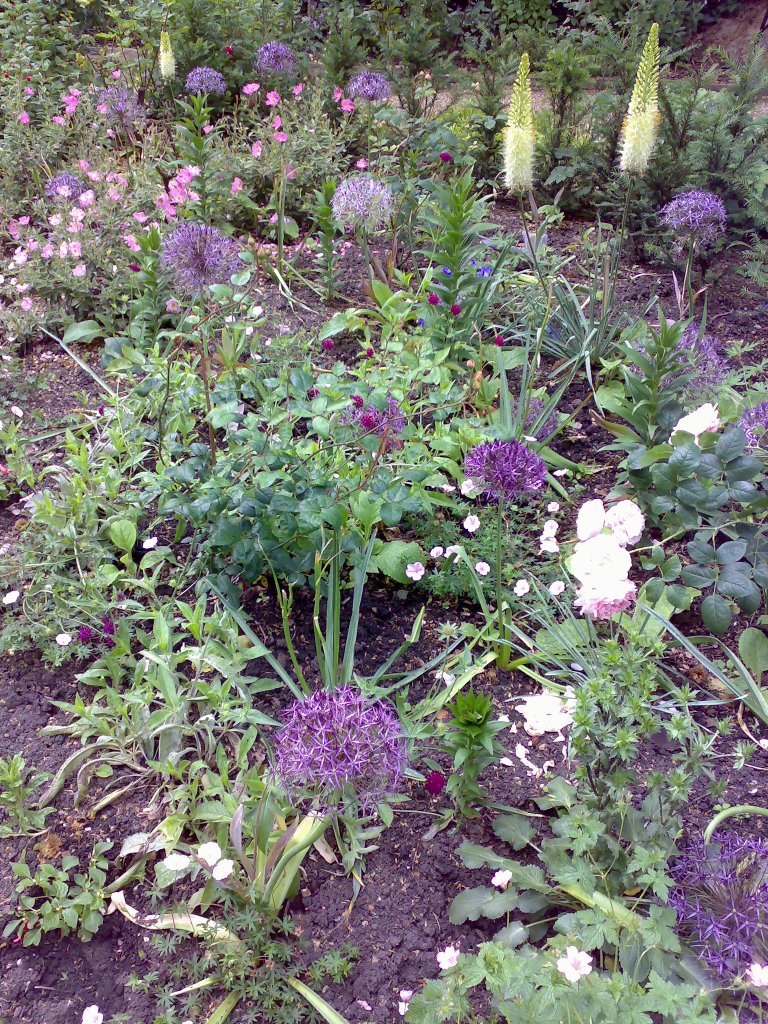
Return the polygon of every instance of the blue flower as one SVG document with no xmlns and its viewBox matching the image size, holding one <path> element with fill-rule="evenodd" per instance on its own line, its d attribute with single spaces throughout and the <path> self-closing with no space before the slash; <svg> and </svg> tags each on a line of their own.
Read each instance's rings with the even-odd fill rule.
<svg viewBox="0 0 768 1024">
<path fill-rule="evenodd" d="M 493 272 L 493 267 L 490 265 L 480 267 L 477 271 L 476 276 L 480 278 L 490 277 Z"/>
<path fill-rule="evenodd" d="M 448 267 L 444 267 L 440 269 L 442 273 L 447 276 L 450 277 L 452 276 L 452 272 Z"/>
</svg>

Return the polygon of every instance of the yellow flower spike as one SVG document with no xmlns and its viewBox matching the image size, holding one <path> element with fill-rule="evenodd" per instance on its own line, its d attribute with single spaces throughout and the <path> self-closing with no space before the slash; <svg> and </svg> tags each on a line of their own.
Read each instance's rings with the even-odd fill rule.
<svg viewBox="0 0 768 1024">
<path fill-rule="evenodd" d="M 509 190 L 516 194 L 523 194 L 531 188 L 533 181 L 535 138 L 532 95 L 529 74 L 530 67 L 528 54 L 524 53 L 521 58 L 517 76 L 514 86 L 510 106 L 507 125 L 503 132 L 504 150 L 504 183 Z"/>
<path fill-rule="evenodd" d="M 160 77 L 165 81 L 170 81 L 175 77 L 176 71 L 176 63 L 168 32 L 162 31 L 160 37 L 159 62 Z"/>
<path fill-rule="evenodd" d="M 659 118 L 658 100 L 659 78 L 659 26 L 655 22 L 651 28 L 641 58 L 627 114 L 622 129 L 620 166 L 621 172 L 640 174 L 647 169 L 655 143 Z"/>
</svg>

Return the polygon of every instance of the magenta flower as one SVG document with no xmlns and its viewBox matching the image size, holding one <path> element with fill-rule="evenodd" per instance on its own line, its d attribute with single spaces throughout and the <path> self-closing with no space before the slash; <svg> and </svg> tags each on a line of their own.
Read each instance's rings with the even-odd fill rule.
<svg viewBox="0 0 768 1024">
<path fill-rule="evenodd" d="M 457 316 L 460 315 L 462 310 L 460 304 L 454 304 L 450 307 L 450 311 L 453 316 Z"/>
<path fill-rule="evenodd" d="M 449 163 L 453 161 L 452 155 L 449 152 L 445 151 L 439 154 L 439 159 L 445 163 Z"/>
<path fill-rule="evenodd" d="M 352 113 L 355 108 L 354 102 L 348 98 L 344 98 L 339 105 L 341 110 L 345 113 Z"/>
<path fill-rule="evenodd" d="M 446 779 L 444 775 L 438 771 L 432 771 L 427 777 L 425 783 L 425 788 L 429 794 L 435 796 L 440 794 L 444 790 L 446 783 Z"/>
<path fill-rule="evenodd" d="M 441 301 L 439 297 L 436 293 L 430 293 L 428 297 L 427 301 L 430 305 L 435 306 L 440 305 Z"/>
<path fill-rule="evenodd" d="M 280 94 L 276 91 L 271 91 L 266 94 L 266 98 L 265 102 L 268 107 L 275 107 L 279 104 L 281 99 Z"/>
<path fill-rule="evenodd" d="M 321 344 L 324 351 L 329 351 L 333 349 L 334 345 L 332 339 L 324 339 Z"/>
</svg>

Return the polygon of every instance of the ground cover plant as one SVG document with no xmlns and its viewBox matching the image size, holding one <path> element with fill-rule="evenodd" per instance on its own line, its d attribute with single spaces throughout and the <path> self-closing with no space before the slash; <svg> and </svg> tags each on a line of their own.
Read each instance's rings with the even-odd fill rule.
<svg viewBox="0 0 768 1024">
<path fill-rule="evenodd" d="M 145 0 L 119 5 L 26 2 L 1 12 L 0 259 L 0 1021 L 63 1024 L 440 1024 L 717 1024 L 768 1020 L 768 805 L 768 301 L 768 53 L 762 3 L 481 0 L 394 4 Z"/>
</svg>

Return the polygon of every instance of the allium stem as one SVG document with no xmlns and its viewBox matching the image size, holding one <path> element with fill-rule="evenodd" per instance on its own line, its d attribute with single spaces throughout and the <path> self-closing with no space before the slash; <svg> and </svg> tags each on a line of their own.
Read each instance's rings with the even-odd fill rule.
<svg viewBox="0 0 768 1024">
<path fill-rule="evenodd" d="M 503 522 L 505 503 L 503 498 L 499 498 L 497 511 L 496 530 L 496 595 L 498 628 L 497 655 L 497 663 L 500 669 L 508 669 L 511 652 L 511 645 L 507 640 L 503 603 L 502 575 L 501 568 L 502 562 L 503 530 Z"/>
</svg>

